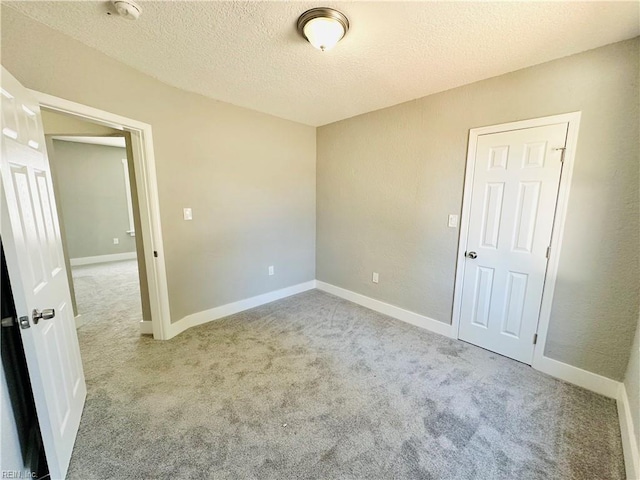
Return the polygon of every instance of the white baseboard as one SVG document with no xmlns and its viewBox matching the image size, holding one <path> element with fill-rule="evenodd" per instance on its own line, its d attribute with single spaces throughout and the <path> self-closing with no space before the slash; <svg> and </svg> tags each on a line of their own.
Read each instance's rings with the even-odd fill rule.
<svg viewBox="0 0 640 480">
<path fill-rule="evenodd" d="M 626 388 L 624 383 L 620 383 L 618 394 L 617 403 L 625 465 L 627 479 L 631 480 L 640 479 L 640 457 L 639 446 L 637 442 L 634 430 L 634 426 Z"/>
<path fill-rule="evenodd" d="M 152 321 L 148 321 L 142 320 L 139 322 L 140 330 L 140 334 L 143 335 L 153 335 L 153 325 Z"/>
<path fill-rule="evenodd" d="M 405 322 L 451 338 L 455 338 L 452 325 L 438 321 L 433 319 L 401 308 L 333 285 L 320 281 L 316 281 L 318 289 L 332 294 L 375 311 Z"/>
<path fill-rule="evenodd" d="M 70 266 L 76 266 L 92 264 L 105 263 L 117 261 L 136 259 L 137 255 L 135 251 L 133 252 L 129 252 L 96 256 L 73 258 L 70 259 Z"/>
<path fill-rule="evenodd" d="M 171 324 L 168 332 L 167 339 L 174 337 L 189 328 L 222 318 L 237 313 L 287 297 L 316 288 L 316 280 L 310 281 L 235 302 L 227 304 L 204 311 L 198 312 L 187 316 L 178 321 Z"/>
<path fill-rule="evenodd" d="M 543 356 L 533 360 L 532 367 L 542 372 L 554 377 L 610 398 L 617 399 L 619 391 L 620 382 L 614 380 L 579 368 L 548 357 Z"/>
<path fill-rule="evenodd" d="M 81 314 L 77 314 L 79 315 L 75 316 L 75 328 L 77 329 L 84 325 L 84 320 Z"/>
<path fill-rule="evenodd" d="M 317 280 L 317 288 L 373 310 L 451 338 L 457 338 L 452 326 L 427 317 L 351 291 Z M 534 368 L 552 376 L 613 399 L 617 399 L 620 382 L 599 375 L 544 356 L 540 359 L 534 360 L 533 364 Z"/>
</svg>

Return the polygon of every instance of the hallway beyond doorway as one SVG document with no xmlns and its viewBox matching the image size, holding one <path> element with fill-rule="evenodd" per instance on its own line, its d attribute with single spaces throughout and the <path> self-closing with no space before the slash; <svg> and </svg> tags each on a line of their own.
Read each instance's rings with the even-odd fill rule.
<svg viewBox="0 0 640 480">
<path fill-rule="evenodd" d="M 137 259 L 123 261 L 79 266 L 72 267 L 72 272 L 78 306 L 78 313 L 82 315 L 83 323 L 82 331 L 92 330 L 91 335 L 80 335 L 81 351 L 86 343 L 92 336 L 106 334 L 105 328 L 109 330 L 109 335 L 136 335 L 130 328 L 138 328 L 138 324 L 142 319 L 142 313 L 140 299 L 140 292 Z"/>
</svg>

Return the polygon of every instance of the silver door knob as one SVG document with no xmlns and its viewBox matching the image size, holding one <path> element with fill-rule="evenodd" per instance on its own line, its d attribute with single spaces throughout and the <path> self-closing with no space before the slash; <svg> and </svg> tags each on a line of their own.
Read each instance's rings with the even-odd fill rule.
<svg viewBox="0 0 640 480">
<path fill-rule="evenodd" d="M 472 259 L 476 259 L 477 257 L 477 253 L 473 251 L 469 251 L 471 252 L 466 252 L 465 255 L 468 258 Z"/>
<path fill-rule="evenodd" d="M 36 309 L 34 309 L 32 313 L 32 317 L 33 323 L 37 325 L 38 323 L 41 319 L 46 320 L 47 320 L 51 319 L 55 317 L 55 310 L 53 309 L 45 309 L 41 312 L 40 312 Z"/>
</svg>

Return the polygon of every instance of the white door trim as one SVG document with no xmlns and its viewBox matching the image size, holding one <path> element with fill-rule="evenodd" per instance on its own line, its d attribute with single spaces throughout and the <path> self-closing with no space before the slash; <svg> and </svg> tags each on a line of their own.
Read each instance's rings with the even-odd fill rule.
<svg viewBox="0 0 640 480">
<path fill-rule="evenodd" d="M 41 106 L 49 109 L 83 118 L 90 121 L 116 129 L 130 132 L 132 141 L 133 158 L 139 202 L 143 243 L 147 274 L 154 339 L 167 340 L 171 324 L 165 263 L 164 258 L 154 153 L 151 125 L 105 111 L 40 92 L 31 89 L 31 94 L 35 96 Z M 153 255 L 157 251 L 157 258 Z"/>
<path fill-rule="evenodd" d="M 551 249 L 543 291 L 541 307 L 537 331 L 538 337 L 534 350 L 532 366 L 539 370 L 545 370 L 544 365 L 545 360 L 544 353 L 560 256 L 576 149 L 581 113 L 581 111 L 503 124 L 471 129 L 469 134 L 469 138 L 463 196 L 462 210 L 454 292 L 454 300 L 452 318 L 452 329 L 458 339 L 459 334 L 464 266 L 464 257 L 467 241 L 471 204 L 471 197 L 474 172 L 474 162 L 478 136 L 483 135 L 562 123 L 568 123 L 567 140 L 564 155 L 564 159 L 560 182 L 551 242 Z"/>
</svg>

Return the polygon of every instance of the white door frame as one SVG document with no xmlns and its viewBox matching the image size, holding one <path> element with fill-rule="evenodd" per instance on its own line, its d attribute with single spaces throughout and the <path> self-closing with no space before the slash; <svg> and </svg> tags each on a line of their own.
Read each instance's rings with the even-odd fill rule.
<svg viewBox="0 0 640 480">
<path fill-rule="evenodd" d="M 158 340 L 164 340 L 169 338 L 168 332 L 171 325 L 168 295 L 168 290 L 162 236 L 156 174 L 151 125 L 98 109 L 30 89 L 31 94 L 37 99 L 41 107 L 82 118 L 92 122 L 119 130 L 127 131 L 131 134 L 136 187 L 138 193 L 143 245 L 149 292 L 153 337 Z"/>
<path fill-rule="evenodd" d="M 469 226 L 476 151 L 478 136 L 483 135 L 564 123 L 568 123 L 568 130 L 552 233 L 550 256 L 548 261 L 537 330 L 538 337 L 534 350 L 532 366 L 539 370 L 547 370 L 544 366 L 544 353 L 560 256 L 576 149 L 581 113 L 581 111 L 497 125 L 471 129 L 469 135 L 468 151 L 467 155 L 461 220 L 454 293 L 454 299 L 452 319 L 452 330 L 459 339 L 459 334 L 464 266 L 464 262 Z"/>
</svg>

